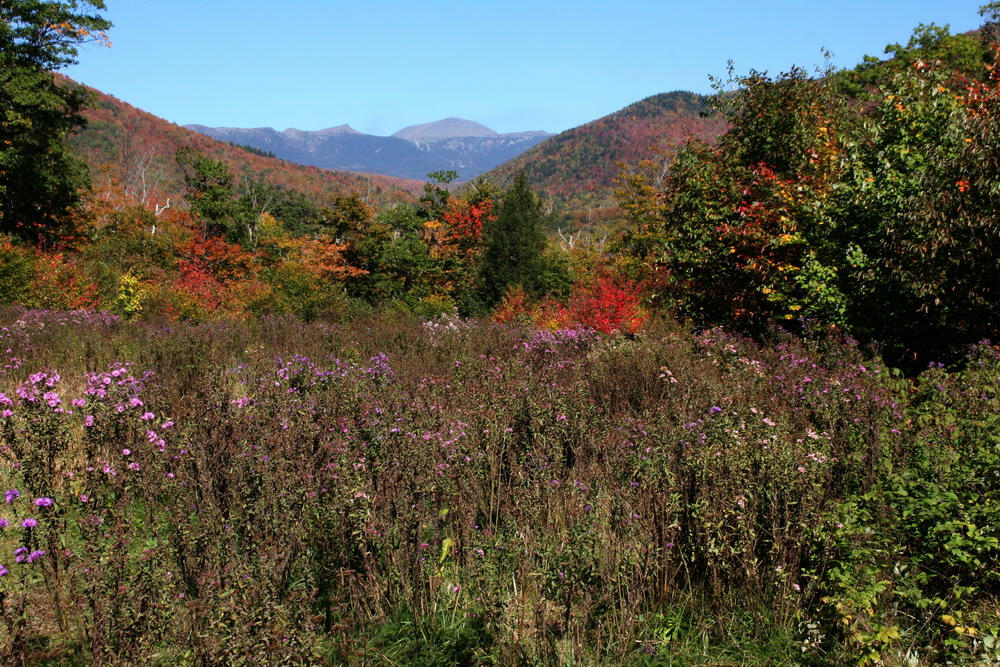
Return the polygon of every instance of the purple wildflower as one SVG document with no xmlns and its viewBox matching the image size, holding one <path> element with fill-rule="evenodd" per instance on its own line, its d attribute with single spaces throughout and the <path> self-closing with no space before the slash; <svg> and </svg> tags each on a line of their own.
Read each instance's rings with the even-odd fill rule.
<svg viewBox="0 0 1000 667">
<path fill-rule="evenodd" d="M 11 503 L 17 498 L 21 496 L 20 492 L 16 489 L 10 489 L 6 491 L 5 498 L 6 503 Z"/>
<path fill-rule="evenodd" d="M 44 556 L 46 552 L 43 550 L 34 550 L 29 554 L 27 558 L 27 562 L 31 563 L 33 562 L 42 556 Z"/>
<path fill-rule="evenodd" d="M 15 561 L 18 562 L 23 562 L 27 558 L 27 554 L 28 550 L 26 547 L 19 547 L 14 551 Z"/>
<path fill-rule="evenodd" d="M 52 506 L 53 502 L 52 498 L 46 497 L 40 497 L 35 500 L 34 503 L 37 507 L 47 507 Z"/>
<path fill-rule="evenodd" d="M 16 394 L 21 401 L 35 403 L 38 399 L 38 392 L 33 385 L 23 384 L 16 388 Z"/>
<path fill-rule="evenodd" d="M 21 524 L 23 528 L 32 528 L 37 526 L 37 521 L 32 518 L 25 518 Z"/>
</svg>

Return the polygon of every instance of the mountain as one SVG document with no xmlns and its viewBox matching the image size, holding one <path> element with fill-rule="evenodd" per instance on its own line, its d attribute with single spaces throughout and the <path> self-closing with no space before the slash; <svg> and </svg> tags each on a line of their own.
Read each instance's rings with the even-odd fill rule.
<svg viewBox="0 0 1000 667">
<path fill-rule="evenodd" d="M 459 173 L 459 180 L 468 180 L 515 157 L 551 135 L 545 132 L 524 132 L 501 134 L 475 122 L 457 118 L 449 118 L 440 121 L 407 127 L 387 137 L 364 134 L 344 125 L 317 131 L 290 129 L 280 132 L 271 128 L 213 128 L 200 125 L 188 125 L 189 129 L 214 138 L 268 152 L 288 161 L 330 169 L 337 169 L 423 180 L 430 173 L 441 170 L 453 170 Z"/>
<path fill-rule="evenodd" d="M 711 115 L 707 97 L 689 92 L 676 91 L 652 96 L 599 119 L 551 137 L 511 160 L 486 174 L 486 178 L 502 183 L 509 182 L 514 174 L 523 169 L 531 186 L 537 191 L 554 200 L 566 211 L 575 212 L 613 208 L 614 179 L 619 172 L 619 163 L 634 164 L 644 159 L 664 159 L 674 148 L 690 138 L 711 142 L 726 129 L 726 120 L 716 115 Z"/>
<path fill-rule="evenodd" d="M 371 203 L 409 201 L 422 191 L 423 181 L 332 171 L 301 165 L 241 148 L 169 122 L 91 88 L 84 87 L 89 92 L 93 103 L 84 113 L 88 123 L 71 138 L 74 149 L 88 164 L 96 186 L 113 183 L 149 194 L 142 199 L 180 201 L 184 192 L 183 175 L 175 160 L 177 149 L 189 147 L 215 160 L 222 161 L 238 179 L 246 175 L 263 179 L 269 184 L 300 191 L 317 203 L 325 203 L 337 195 L 361 194 Z M 346 125 L 317 133 L 314 140 L 320 141 L 333 136 L 357 134 Z M 58 75 L 59 81 L 68 86 L 81 86 L 67 77 Z"/>
<path fill-rule="evenodd" d="M 439 139 L 459 137 L 494 137 L 499 136 L 497 132 L 478 123 L 458 118 L 448 118 L 443 120 L 419 125 L 410 126 L 398 131 L 391 136 L 412 141 L 428 139 Z"/>
</svg>

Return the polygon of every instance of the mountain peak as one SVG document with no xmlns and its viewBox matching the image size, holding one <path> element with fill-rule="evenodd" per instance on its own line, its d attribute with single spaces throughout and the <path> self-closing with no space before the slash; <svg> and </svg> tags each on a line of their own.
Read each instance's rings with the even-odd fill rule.
<svg viewBox="0 0 1000 667">
<path fill-rule="evenodd" d="M 453 117 L 434 122 L 409 126 L 398 131 L 390 136 L 407 140 L 459 138 L 457 137 L 497 137 L 498 133 L 487 127 L 475 122 Z"/>
<path fill-rule="evenodd" d="M 315 131 L 307 131 L 291 128 L 279 132 L 271 128 L 241 129 L 192 126 L 195 130 L 214 138 L 269 152 L 284 160 L 323 168 L 392 175 L 413 179 L 423 179 L 428 173 L 444 169 L 459 172 L 461 180 L 467 180 L 517 155 L 546 138 L 548 133 L 532 132 L 500 134 L 478 123 L 456 117 L 406 128 L 389 137 L 370 135 L 358 132 L 346 124 Z"/>
<path fill-rule="evenodd" d="M 316 131 L 305 131 L 294 128 L 287 128 L 282 134 L 289 136 L 302 137 L 307 135 L 311 135 L 322 139 L 327 137 L 348 134 L 359 135 L 360 133 L 347 124 L 344 124 Z"/>
</svg>

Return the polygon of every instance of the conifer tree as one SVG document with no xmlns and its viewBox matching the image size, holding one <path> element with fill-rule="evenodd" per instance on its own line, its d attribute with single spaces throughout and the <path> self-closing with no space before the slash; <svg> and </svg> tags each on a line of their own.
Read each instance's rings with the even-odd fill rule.
<svg viewBox="0 0 1000 667">
<path fill-rule="evenodd" d="M 78 45 L 89 41 L 107 42 L 103 32 L 111 24 L 95 13 L 105 8 L 101 0 L 54 2 L 21 0 L 14 2 L 0 2 L 0 230 L 31 241 L 52 239 L 65 230 L 68 210 L 78 201 L 78 189 L 88 184 L 86 166 L 69 151 L 66 138 L 82 121 L 80 113 L 86 97 L 81 89 L 56 83 L 51 71 L 75 62 Z"/>
<path fill-rule="evenodd" d="M 528 186 L 525 174 L 521 170 L 501 201 L 496 217 L 485 230 L 486 243 L 480 273 L 480 296 L 483 307 L 492 307 L 500 301 L 508 288 L 520 284 L 529 296 L 539 297 L 544 288 L 542 253 L 546 245 L 541 227 L 544 216 L 540 199 Z"/>
</svg>

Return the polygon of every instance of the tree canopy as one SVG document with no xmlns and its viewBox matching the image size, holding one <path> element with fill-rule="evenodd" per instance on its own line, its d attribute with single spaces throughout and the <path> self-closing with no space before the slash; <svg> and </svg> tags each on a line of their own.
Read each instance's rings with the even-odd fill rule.
<svg viewBox="0 0 1000 667">
<path fill-rule="evenodd" d="M 542 222 L 544 215 L 539 197 L 528 187 L 526 177 L 523 171 L 517 174 L 510 189 L 505 194 L 497 211 L 497 217 L 485 231 L 486 242 L 481 269 L 481 292 L 483 304 L 492 306 L 499 302 L 508 288 L 520 284 L 533 296 L 541 293 L 542 253 L 545 247 L 545 239 L 542 232 Z"/>
<path fill-rule="evenodd" d="M 920 26 L 908 46 L 890 45 L 891 62 L 868 61 L 854 70 L 815 78 L 799 68 L 774 77 L 756 72 L 733 78 L 734 91 L 719 97 L 718 105 L 732 125 L 714 146 L 693 142 L 681 149 L 661 185 L 640 170 L 621 176 L 620 202 L 632 219 L 632 228 L 616 249 L 651 286 L 655 301 L 705 326 L 722 325 L 757 331 L 772 322 L 809 320 L 843 328 L 862 340 L 879 340 L 893 359 L 944 359 L 959 353 L 965 345 L 994 335 L 1000 325 L 995 310 L 998 294 L 997 191 L 998 84 L 995 65 L 983 65 L 986 47 L 971 36 L 951 36 L 945 28 Z"/>
<path fill-rule="evenodd" d="M 66 144 L 68 135 L 82 123 L 80 113 L 86 97 L 82 89 L 56 84 L 51 71 L 76 62 L 77 46 L 89 42 L 108 43 L 104 32 L 111 24 L 96 13 L 105 8 L 102 1 L 43 2 L 36 0 L 2 0 L 0 4 L 0 230 L 27 240 L 53 240 L 67 230 L 68 212 L 78 201 L 78 190 L 88 184 L 86 168 L 70 151 Z"/>
</svg>

